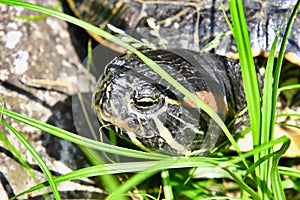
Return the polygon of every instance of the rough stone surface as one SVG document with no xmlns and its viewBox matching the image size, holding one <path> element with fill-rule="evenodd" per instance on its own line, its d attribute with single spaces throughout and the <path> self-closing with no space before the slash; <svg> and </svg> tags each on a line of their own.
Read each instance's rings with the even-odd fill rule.
<svg viewBox="0 0 300 200">
<path fill-rule="evenodd" d="M 0 99 L 5 102 L 5 108 L 41 121 L 51 123 L 58 127 L 74 132 L 74 126 L 71 105 L 72 100 L 71 96 L 75 91 L 73 86 L 81 73 L 81 60 L 84 56 L 85 50 L 76 50 L 73 45 L 74 39 L 68 24 L 61 20 L 51 17 L 33 21 L 22 19 L 22 16 L 41 16 L 39 13 L 18 7 L 14 7 L 0 4 Z M 25 137 L 37 150 L 55 175 L 63 174 L 89 165 L 87 161 L 77 146 L 14 120 L 2 117 Z M 30 176 L 4 144 L 0 140 L 0 199 L 7 199 L 35 185 L 36 181 Z M 95 186 L 94 180 L 86 179 L 82 183 L 74 182 L 68 182 L 58 185 L 63 199 L 71 198 L 84 199 L 94 198 L 101 199 L 104 191 Z M 9 130 L 0 124 L 0 130 L 7 138 L 21 153 L 24 159 L 32 166 L 37 177 L 37 182 L 45 181 L 45 177 L 34 160 L 25 148 Z M 58 5 L 58 0 L 52 1 L 34 0 L 29 2 L 49 7 L 54 7 Z M 22 197 L 22 199 L 42 199 L 42 193 L 38 192 Z"/>
</svg>

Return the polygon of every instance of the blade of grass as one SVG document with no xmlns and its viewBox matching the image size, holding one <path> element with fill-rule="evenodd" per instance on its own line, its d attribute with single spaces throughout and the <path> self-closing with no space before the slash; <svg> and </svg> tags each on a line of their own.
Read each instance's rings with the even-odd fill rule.
<svg viewBox="0 0 300 200">
<path fill-rule="evenodd" d="M 172 188 L 170 181 L 170 175 L 168 170 L 163 170 L 161 173 L 162 182 L 163 186 L 164 195 L 166 200 L 173 200 L 174 198 Z"/>
<path fill-rule="evenodd" d="M 273 90 L 272 95 L 271 102 L 269 102 L 273 108 L 276 108 L 277 98 L 281 70 L 286 46 L 290 33 L 293 23 L 297 15 L 299 9 L 300 3 L 298 0 L 289 19 L 287 25 L 285 32 L 283 36 L 282 42 L 280 47 L 279 54 L 277 59 L 273 81 Z M 279 176 L 277 167 L 279 158 L 275 157 L 272 163 L 272 169 L 271 167 L 272 176 L 268 177 L 266 177 L 266 181 L 268 180 L 269 185 L 271 185 L 273 190 L 274 190 L 275 197 L 280 197 L 284 196 L 284 192 L 282 187 L 281 184 L 281 180 Z M 276 109 L 272 109 L 270 114 L 271 114 L 270 123 L 271 133 L 270 131 L 272 139 L 274 137 L 274 133 L 276 114 Z M 263 131 L 262 134 L 264 134 Z"/>
<path fill-rule="evenodd" d="M 117 177 L 110 174 L 105 174 L 98 177 L 99 180 L 108 192 L 109 193 L 111 193 L 116 190 L 120 187 L 120 183 Z M 106 166 L 103 164 L 105 164 L 101 157 L 100 157 L 98 152 L 92 149 L 87 149 L 84 147 L 79 148 L 81 149 L 88 159 L 94 166 L 101 165 Z M 125 199 L 124 197 L 123 199 Z"/>
<path fill-rule="evenodd" d="M 278 168 L 279 172 L 281 175 L 285 175 L 296 178 L 300 178 L 300 171 L 299 169 L 283 166 L 279 166 Z"/>
<path fill-rule="evenodd" d="M 273 157 L 270 178 L 271 176 L 270 180 L 272 184 L 272 191 L 274 194 L 274 199 L 279 199 L 284 200 L 286 199 L 284 191 L 282 184 L 282 182 L 278 168 L 278 164 L 281 157 L 286 151 L 288 148 L 290 144 L 290 140 L 286 141 L 279 150 L 275 152 L 275 156 Z"/>
<path fill-rule="evenodd" d="M 272 101 L 273 93 L 273 77 L 275 53 L 278 39 L 281 28 L 281 25 L 277 32 L 270 51 L 267 62 L 266 67 L 266 71 L 264 80 L 264 84 L 262 102 L 262 119 L 260 139 L 260 144 L 263 144 L 273 140 L 274 138 L 274 129 L 272 120 L 274 120 L 272 114 L 276 111 L 276 107 L 273 107 Z M 263 183 L 267 183 L 261 185 L 261 189 L 263 194 L 268 195 L 267 191 L 271 191 L 271 186 L 272 184 L 270 175 L 272 166 L 272 157 L 271 157 L 265 161 L 267 162 L 263 162 L 261 166 L 259 167 L 260 171 L 260 176 Z M 263 158 L 272 153 L 272 148 L 260 152 L 260 158 Z"/>
<path fill-rule="evenodd" d="M 32 16 L 17 16 L 16 18 L 22 19 L 28 21 L 37 21 L 42 20 L 50 16 L 51 15 L 45 14 L 44 15 Z M 55 7 L 52 9 L 56 10 L 59 10 L 62 6 L 62 1 L 59 1 Z"/>
<path fill-rule="evenodd" d="M 292 116 L 296 117 L 299 117 L 300 119 L 300 113 L 281 113 L 283 114 L 278 114 L 277 113 L 276 118 L 283 117 L 289 117 L 287 116 L 294 117 Z"/>
<path fill-rule="evenodd" d="M 108 196 L 107 200 L 116 200 L 120 198 L 128 191 L 134 186 L 135 186 L 141 183 L 148 178 L 159 172 L 161 169 L 165 169 L 166 168 L 175 162 L 177 160 L 171 159 L 167 160 L 163 161 L 165 162 L 161 162 L 154 166 L 149 168 L 144 171 L 134 175 L 129 179 L 116 191 L 110 195 Z"/>
<path fill-rule="evenodd" d="M 37 163 L 43 172 L 47 179 L 49 183 L 53 193 L 55 199 L 60 200 L 61 198 L 55 182 L 53 177 L 48 167 L 44 161 L 36 151 L 32 145 L 18 132 L 9 124 L 6 121 L 2 120 L 1 119 L 1 123 L 5 125 L 19 140 L 26 148 L 30 153 Z"/>
<path fill-rule="evenodd" d="M 42 122 L 22 115 L 9 110 L 3 109 L 2 114 L 18 121 L 24 123 L 55 136 L 74 143 L 80 145 L 90 148 L 105 152 L 136 158 L 147 159 L 147 160 L 152 159 L 162 160 L 167 158 L 170 156 L 155 153 L 151 153 L 134 150 L 124 148 L 115 146 L 89 139 L 72 133 L 61 129 L 56 127 Z"/>
<path fill-rule="evenodd" d="M 252 150 L 243 154 L 242 156 L 238 156 L 230 159 L 230 161 L 223 161 L 220 166 L 220 167 L 224 167 L 232 165 L 240 162 L 244 159 L 248 158 L 266 149 L 267 149 L 271 148 L 280 143 L 283 143 L 289 140 L 287 136 L 283 136 L 281 137 L 276 139 L 272 141 L 268 142 L 256 147 Z M 259 161 L 260 160 L 256 161 L 259 162 Z"/>
<path fill-rule="evenodd" d="M 6 146 L 9 150 L 16 158 L 19 162 L 26 170 L 28 173 L 33 179 L 35 183 L 38 183 L 38 180 L 36 175 L 30 166 L 23 158 L 20 152 L 15 148 L 13 144 L 10 143 L 10 142 L 4 134 L 0 132 L 0 139 Z M 47 191 L 42 191 L 43 195 L 45 199 L 50 199 L 50 196 L 45 192 Z M 1 119 L 1 115 L 0 117 Z"/>
<path fill-rule="evenodd" d="M 274 76 L 274 80 L 273 87 L 274 92 L 273 95 L 277 95 L 278 93 L 278 89 L 280 77 L 280 73 L 282 68 L 283 58 L 284 60 L 284 54 L 287 42 L 288 42 L 288 38 L 290 34 L 293 23 L 297 15 L 299 9 L 300 3 L 300 1 L 297 1 L 297 2 L 289 19 L 287 25 L 282 41 L 276 64 Z M 273 100 L 273 105 L 276 105 L 276 101 L 274 102 Z M 274 97 L 273 99 L 277 99 L 276 100 L 278 99 Z M 281 91 L 280 89 L 279 91 Z"/>
<path fill-rule="evenodd" d="M 170 158 L 164 161 L 158 161 L 136 162 L 116 163 L 110 164 L 100 165 L 88 167 L 81 169 L 75 170 L 69 173 L 60 176 L 55 178 L 54 180 L 56 184 L 67 181 L 76 180 L 82 178 L 84 178 L 96 176 L 100 176 L 110 174 L 128 173 L 137 172 L 141 172 L 147 170 L 155 170 L 159 171 L 169 169 L 183 168 L 200 167 L 212 167 L 210 168 L 216 167 L 221 162 L 226 160 L 223 158 L 212 158 L 204 157 L 206 158 L 194 157 L 189 158 L 181 158 L 173 159 L 175 158 Z M 49 185 L 46 181 L 33 187 L 21 193 L 16 195 L 15 198 L 34 191 L 47 187 Z M 232 165 L 227 165 L 230 167 L 236 167 L 238 166 Z M 163 163 L 167 163 L 166 165 Z"/>
<path fill-rule="evenodd" d="M 260 125 L 258 124 L 261 120 L 260 90 L 259 84 L 256 73 L 254 62 L 252 55 L 251 47 L 245 17 L 243 9 L 242 1 L 230 0 L 229 2 L 230 8 L 230 12 L 232 16 L 233 30 L 233 34 L 235 38 L 237 44 L 238 52 L 240 56 L 240 62 L 245 91 L 247 101 L 247 105 L 251 124 L 252 132 L 254 134 L 253 139 L 254 145 L 259 145 L 258 137 L 254 136 L 259 135 L 260 131 Z"/>
<path fill-rule="evenodd" d="M 288 90 L 299 89 L 300 88 L 300 84 L 295 84 L 291 85 L 285 86 L 278 88 L 278 95 L 283 91 Z"/>
<path fill-rule="evenodd" d="M 229 0 L 230 14 L 231 12 L 233 28 L 232 32 L 237 44 L 237 47 L 239 56 L 242 75 L 247 103 L 248 113 L 249 111 L 250 124 L 252 132 L 253 143 L 254 147 L 258 146 L 260 143 L 259 139 L 261 127 L 261 114 L 260 91 L 259 82 L 257 76 L 253 58 L 251 48 L 246 21 L 243 9 L 242 1 L 236 0 Z M 261 185 L 260 169 L 256 169 L 257 185 Z M 254 155 L 254 162 L 259 161 L 259 153 Z M 259 195 L 261 196 L 262 192 L 258 186 Z"/>
<path fill-rule="evenodd" d="M 244 176 L 246 177 L 249 174 L 253 171 L 254 171 L 255 168 L 262 163 L 267 160 L 274 156 L 274 155 L 279 152 L 274 152 L 270 154 L 263 157 L 252 165 L 250 167 L 246 172 Z M 275 139 L 279 142 L 274 143 L 275 140 L 271 141 L 270 141 L 268 146 L 271 148 L 277 144 L 282 143 L 284 144 L 289 142 L 289 138 L 285 137 L 287 136 L 283 136 L 281 137 L 277 139 Z"/>
<path fill-rule="evenodd" d="M 289 19 L 287 25 L 280 47 L 280 48 L 276 64 L 273 83 L 272 103 L 272 107 L 276 107 L 277 99 L 279 92 L 281 92 L 281 91 L 286 88 L 280 89 L 279 88 L 279 83 L 282 66 L 283 61 L 284 57 L 285 50 L 292 27 L 294 21 L 297 15 L 300 5 L 300 1 L 297 1 L 297 2 Z M 275 124 L 276 114 L 275 110 L 273 110 L 272 115 L 272 126 L 273 128 Z"/>
<path fill-rule="evenodd" d="M 245 191 L 249 194 L 250 194 L 253 199 L 258 200 L 262 200 L 262 199 L 258 193 L 257 195 L 257 192 L 253 190 L 250 186 L 247 185 L 239 175 L 235 173 L 231 170 L 226 168 L 223 169 L 232 176 L 234 180 L 238 183 L 239 187 Z"/>
<path fill-rule="evenodd" d="M 296 128 L 300 129 L 300 126 L 298 125 L 291 124 L 287 123 L 282 123 L 279 122 L 275 124 L 280 124 L 278 125 L 289 127 Z M 296 142 L 297 142 L 297 141 L 296 140 Z"/>
<path fill-rule="evenodd" d="M 0 139 L 6 146 L 10 151 L 16 158 L 20 163 L 27 171 L 34 180 L 36 182 L 38 181 L 36 176 L 28 163 L 23 159 L 22 155 L 14 146 L 1 131 L 0 134 Z"/>
<path fill-rule="evenodd" d="M 55 183 L 57 184 L 63 182 L 74 180 L 77 180 L 81 178 L 85 178 L 90 177 L 107 175 L 114 174 L 123 173 L 138 172 L 143 170 L 149 167 L 151 167 L 158 163 L 158 161 L 154 161 L 150 162 L 142 162 L 137 164 L 136 162 L 132 163 L 119 163 L 103 165 L 98 165 L 81 169 L 77 170 L 75 170 L 67 174 L 63 175 L 60 176 L 54 179 Z M 49 185 L 46 181 L 33 187 L 16 195 L 15 198 L 34 191 L 47 187 Z M 118 199 L 124 199 L 124 197 L 123 196 Z"/>
</svg>

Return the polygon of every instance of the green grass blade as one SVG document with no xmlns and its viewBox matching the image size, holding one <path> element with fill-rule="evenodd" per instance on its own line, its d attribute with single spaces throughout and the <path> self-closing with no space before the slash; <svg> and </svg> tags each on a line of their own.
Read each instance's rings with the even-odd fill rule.
<svg viewBox="0 0 300 200">
<path fill-rule="evenodd" d="M 229 0 L 229 6 L 232 19 L 233 29 L 233 35 L 236 41 L 239 56 L 242 75 L 247 103 L 247 106 L 249 114 L 250 122 L 252 133 L 253 143 L 254 147 L 260 145 L 259 139 L 261 127 L 261 111 L 260 92 L 260 88 L 258 79 L 256 74 L 256 70 L 253 59 L 246 21 L 243 9 L 242 1 L 236 0 Z M 257 183 L 260 186 L 260 173 L 258 168 L 256 171 Z M 257 161 L 259 160 L 259 153 L 254 155 L 254 160 Z M 260 187 L 258 187 L 259 193 L 261 195 Z"/>
<path fill-rule="evenodd" d="M 120 182 L 116 176 L 109 174 L 104 174 L 98 177 L 98 178 L 101 183 L 109 193 L 111 193 L 116 190 L 120 186 Z M 101 165 L 105 166 L 105 164 L 98 152 L 92 149 L 87 149 L 84 147 L 79 146 L 81 150 L 82 151 L 93 166 L 97 166 Z"/>
<path fill-rule="evenodd" d="M 93 166 L 81 169 L 75 170 L 69 173 L 60 176 L 55 178 L 54 180 L 56 184 L 67 181 L 76 180 L 82 178 L 92 177 L 96 176 L 100 176 L 110 174 L 129 173 L 147 171 L 145 170 L 159 171 L 169 169 L 187 168 L 198 167 L 212 167 L 210 168 L 218 167 L 219 163 L 226 161 L 228 161 L 228 158 L 224 159 L 225 158 L 212 158 L 206 157 L 202 158 L 198 157 L 191 157 L 189 158 L 170 158 L 163 161 L 134 162 L 118 163 L 108 164 Z M 37 185 L 15 196 L 18 197 L 31 192 L 47 187 L 49 184 L 46 182 Z M 231 167 L 236 167 L 238 166 L 228 164 L 227 166 Z"/>
<path fill-rule="evenodd" d="M 253 135 L 253 141 L 254 145 L 258 145 L 259 143 L 258 137 L 255 137 L 260 134 L 261 111 L 260 110 L 261 106 L 260 101 L 260 89 L 259 84 L 256 73 L 254 62 L 252 55 L 251 47 L 245 17 L 243 9 L 242 1 L 230 0 L 229 2 L 230 8 L 230 12 L 232 16 L 233 30 L 233 34 L 235 38 L 237 45 L 239 56 L 242 74 L 244 84 L 245 92 L 251 125 Z"/>
<path fill-rule="evenodd" d="M 272 106 L 274 107 L 276 106 L 278 94 L 283 90 L 285 89 L 289 89 L 298 88 L 300 84 L 296 84 L 296 86 L 289 87 L 285 87 L 278 89 L 279 85 L 280 75 L 282 67 L 283 60 L 284 58 L 284 54 L 286 46 L 292 27 L 294 21 L 297 16 L 297 14 L 299 10 L 300 5 L 300 1 L 297 1 L 297 3 L 294 8 L 292 13 L 288 21 L 287 26 L 285 32 L 283 36 L 282 42 L 281 44 L 279 53 L 276 64 L 274 76 L 273 90 L 272 97 L 273 101 L 272 102 Z M 273 111 L 272 116 L 273 116 L 272 127 L 274 127 L 276 115 L 275 111 Z"/>
<path fill-rule="evenodd" d="M 154 165 L 160 163 L 157 161 L 151 161 L 153 162 L 129 163 L 120 163 L 101 165 L 94 166 L 81 169 L 72 171 L 72 172 L 60 176 L 54 179 L 55 183 L 57 184 L 63 182 L 75 180 L 82 178 L 92 177 L 99 176 L 114 174 L 123 173 L 138 172 L 146 169 L 146 168 L 154 166 Z M 31 192 L 47 187 L 49 184 L 46 182 L 39 184 L 21 193 L 16 195 L 16 197 L 18 197 Z M 120 197 L 120 199 L 125 199 L 122 197 Z M 119 190 L 117 188 L 115 191 Z"/>
<path fill-rule="evenodd" d="M 30 153 L 37 163 L 43 172 L 47 179 L 49 183 L 52 190 L 54 196 L 57 200 L 61 199 L 60 196 L 60 195 L 53 177 L 50 171 L 50 170 L 46 164 L 30 143 L 18 132 L 9 124 L 6 121 L 2 120 L 1 123 L 3 123 L 19 140 L 26 148 Z"/>
<path fill-rule="evenodd" d="M 286 46 L 290 33 L 292 26 L 293 23 L 297 15 L 299 9 L 300 3 L 300 1 L 297 1 L 297 3 L 288 21 L 281 45 L 278 57 L 276 64 L 274 76 L 273 81 L 273 85 L 272 100 L 273 101 L 269 102 L 273 108 L 276 108 L 277 99 L 278 95 L 278 89 L 283 60 Z M 269 185 L 272 185 L 272 189 L 274 190 L 274 194 L 277 200 L 278 199 L 285 199 L 284 192 L 284 191 L 281 184 L 281 179 L 278 173 L 278 168 L 277 170 L 279 157 L 277 156 L 273 159 L 271 170 L 272 173 L 270 177 L 268 177 L 269 181 L 268 180 Z M 276 109 L 272 109 L 271 112 L 270 127 L 272 128 L 271 132 L 272 136 L 270 137 L 274 137 L 274 131 L 276 115 Z M 283 145 L 282 152 L 286 146 L 286 143 Z"/>
<path fill-rule="evenodd" d="M 292 84 L 294 85 L 289 85 L 278 88 L 278 95 L 283 91 L 288 90 L 299 89 L 300 88 L 300 84 Z"/>
<path fill-rule="evenodd" d="M 162 182 L 163 186 L 164 195 L 166 200 L 173 200 L 174 198 L 172 188 L 170 181 L 170 175 L 168 170 L 163 170 L 161 173 Z"/>
<path fill-rule="evenodd" d="M 300 171 L 299 169 L 283 166 L 279 166 L 278 168 L 279 172 L 281 175 L 285 175 L 296 178 L 300 178 Z"/>
<path fill-rule="evenodd" d="M 277 33 L 273 42 L 267 62 L 266 67 L 266 71 L 264 80 L 264 84 L 262 102 L 262 119 L 260 139 L 260 143 L 263 144 L 273 140 L 274 138 L 274 125 L 273 121 L 276 118 L 272 114 L 276 112 L 276 107 L 273 107 L 272 103 L 275 99 L 272 99 L 273 95 L 273 77 L 275 53 L 279 34 L 281 29 L 281 26 L 277 32 Z M 261 189 L 263 194 L 267 195 L 271 188 L 272 184 L 270 174 L 272 166 L 272 157 L 268 157 L 270 158 L 266 160 L 267 161 L 262 163 L 261 167 L 259 167 L 260 171 L 260 176 L 263 183 L 267 183 L 261 185 Z M 263 158 L 272 153 L 272 148 L 260 152 L 259 157 Z"/>
<path fill-rule="evenodd" d="M 20 152 L 20 151 L 17 150 L 10 142 L 5 135 L 1 132 L 0 133 L 0 139 L 6 146 L 10 151 L 16 158 L 20 163 L 27 171 L 35 181 L 36 182 L 37 182 L 37 178 L 33 171 L 30 167 L 30 166 L 23 158 Z"/>
<path fill-rule="evenodd" d="M 273 139 L 274 137 L 273 131 L 274 133 L 274 131 L 272 127 L 271 127 L 273 118 L 272 115 L 273 112 L 276 111 L 276 107 L 271 106 L 273 101 L 272 97 L 273 91 L 273 76 L 274 60 L 276 47 L 278 39 L 279 32 L 278 32 L 272 45 L 272 47 L 268 59 L 266 67 L 266 71 L 265 75 L 263 92 L 262 113 L 262 124 L 263 124 L 261 132 L 262 132 L 261 137 L 261 143 L 264 143 L 269 141 Z M 265 152 L 265 154 L 269 154 L 271 152 Z M 264 156 L 263 153 L 262 156 Z"/>
<path fill-rule="evenodd" d="M 238 156 L 230 159 L 230 161 L 223 161 L 221 165 L 219 166 L 224 167 L 238 163 L 242 161 L 242 160 L 250 157 L 258 153 L 267 149 L 272 148 L 276 145 L 280 143 L 283 143 L 287 141 L 288 140 L 287 136 L 283 136 L 276 139 L 269 142 L 268 142 L 256 147 L 252 150 L 243 154 L 242 156 Z M 257 162 L 259 162 L 258 160 Z"/>
<path fill-rule="evenodd" d="M 285 142 L 279 150 L 275 152 L 275 156 L 274 156 L 272 165 L 270 177 L 271 177 L 270 180 L 272 184 L 272 190 L 274 194 L 274 199 L 279 199 L 284 200 L 286 199 L 285 196 L 284 190 L 282 184 L 282 182 L 278 168 L 278 166 L 279 160 L 284 153 L 285 153 L 288 148 L 290 144 L 290 140 L 289 140 Z"/>
<path fill-rule="evenodd" d="M 44 15 L 32 16 L 19 16 L 15 18 L 17 18 L 28 21 L 38 21 L 43 20 L 50 16 L 49 14 L 42 14 Z M 59 10 L 62 6 L 62 1 L 59 1 L 55 7 L 52 9 L 56 10 Z"/>
<path fill-rule="evenodd" d="M 257 162 L 253 163 L 254 164 L 250 166 L 250 167 L 246 172 L 244 176 L 246 177 L 249 174 L 253 172 L 251 171 L 255 171 L 253 170 L 259 166 L 259 165 L 272 157 L 274 157 L 275 154 L 279 152 L 274 152 L 272 153 L 268 155 L 266 155 L 258 160 Z M 260 148 L 265 145 L 268 144 L 267 146 L 270 148 L 265 148 L 261 150 L 262 149 L 257 149 L 258 151 L 262 151 L 266 149 L 269 149 L 280 143 L 282 143 L 284 144 L 289 142 L 289 138 L 285 137 L 287 136 L 283 136 L 281 137 L 264 144 L 259 147 Z"/>
<path fill-rule="evenodd" d="M 223 169 L 232 176 L 234 180 L 238 183 L 239 187 L 251 195 L 252 198 L 256 200 L 262 200 L 262 199 L 256 191 L 255 191 L 249 186 L 244 182 L 242 178 L 231 170 L 226 168 Z"/>
<path fill-rule="evenodd" d="M 298 125 L 296 125 L 288 123 L 283 123 L 279 122 L 275 124 L 277 124 L 283 126 L 289 127 L 296 128 L 300 129 L 300 126 Z"/>
<path fill-rule="evenodd" d="M 280 78 L 280 74 L 284 57 L 284 54 L 286 46 L 291 30 L 293 23 L 297 15 L 299 9 L 300 3 L 300 1 L 297 1 L 297 2 L 289 19 L 287 25 L 282 41 L 280 48 L 280 49 L 277 60 L 276 65 L 274 76 L 274 82 L 273 86 L 274 91 L 273 95 L 277 95 L 278 91 L 279 82 Z M 273 102 L 274 106 L 276 103 L 277 102 Z"/>
<path fill-rule="evenodd" d="M 9 110 L 3 109 L 2 112 L 3 115 L 11 118 L 36 128 L 43 131 L 51 134 L 55 136 L 74 143 L 83 146 L 105 152 L 136 158 L 146 159 L 161 160 L 168 158 L 170 156 L 155 153 L 151 153 L 134 150 L 124 148 L 115 146 L 89 139 L 72 133 L 42 122 L 22 115 Z"/>
<path fill-rule="evenodd" d="M 129 191 L 132 187 L 137 185 L 141 183 L 148 178 L 159 172 L 162 169 L 166 168 L 176 161 L 174 159 L 170 159 L 163 162 L 161 162 L 154 166 L 149 168 L 148 169 L 144 171 L 134 175 L 129 179 L 116 191 L 110 195 L 109 196 L 107 199 L 108 200 L 116 200 L 120 198 L 124 195 L 125 195 L 127 191 Z"/>
<path fill-rule="evenodd" d="M 293 117 L 299 117 L 300 119 L 300 113 L 281 113 L 283 114 L 278 114 L 277 113 L 276 118 L 283 117 L 290 117 L 288 116 Z"/>
</svg>

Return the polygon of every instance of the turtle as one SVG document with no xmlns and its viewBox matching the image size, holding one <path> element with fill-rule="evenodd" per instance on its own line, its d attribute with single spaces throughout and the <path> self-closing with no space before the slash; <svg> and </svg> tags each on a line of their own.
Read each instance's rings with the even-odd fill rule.
<svg viewBox="0 0 300 200">
<path fill-rule="evenodd" d="M 162 0 L 115 0 L 111 1 L 99 0 L 68 0 L 70 6 L 77 16 L 84 20 L 105 29 L 109 23 L 123 30 L 134 30 L 144 37 L 146 33 L 142 27 L 150 26 L 149 19 L 154 20 L 155 24 L 167 39 L 167 48 L 152 50 L 146 49 L 142 50 L 145 55 L 159 64 L 164 70 L 208 105 L 228 124 L 245 105 L 245 98 L 235 42 L 231 34 L 227 34 L 229 30 L 219 1 L 205 0 L 201 1 L 191 0 L 174 1 Z M 104 74 L 99 78 L 93 95 L 92 106 L 102 126 L 115 131 L 121 137 L 131 142 L 143 150 L 183 156 L 203 156 L 207 154 L 220 138 L 221 130 L 217 125 L 206 113 L 196 106 L 144 63 L 136 55 L 127 53 L 113 59 L 106 67 Z M 258 57 L 256 65 L 260 65 L 261 58 L 267 57 L 278 29 L 284 20 L 287 13 L 291 11 L 296 2 L 292 0 L 286 1 L 271 0 L 267 1 L 244 1 L 244 8 L 248 26 L 253 56 Z M 293 73 L 300 67 L 300 18 L 298 14 L 293 26 L 286 49 L 285 58 L 290 73 L 286 73 L 281 82 L 294 78 L 299 82 L 299 72 Z M 219 36 L 218 43 L 208 52 L 199 52 L 204 47 Z M 298 106 L 299 102 L 299 93 L 295 92 L 288 103 Z M 106 43 L 98 36 L 93 35 L 100 43 L 112 47 L 111 43 Z M 229 14 L 228 2 L 223 2 L 225 13 Z M 278 45 L 284 36 L 280 33 Z M 283 22 L 283 30 L 287 23 Z M 276 55 L 280 48 L 276 47 Z M 258 77 L 264 77 L 258 73 Z"/>
</svg>

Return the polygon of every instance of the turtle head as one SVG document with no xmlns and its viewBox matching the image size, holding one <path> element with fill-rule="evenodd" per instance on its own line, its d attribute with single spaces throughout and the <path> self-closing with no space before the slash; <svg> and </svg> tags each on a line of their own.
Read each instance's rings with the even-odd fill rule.
<svg viewBox="0 0 300 200">
<path fill-rule="evenodd" d="M 123 55 L 112 60 L 107 66 L 105 72 L 99 80 L 94 93 L 92 104 L 99 120 L 103 126 L 112 129 L 120 136 L 130 141 L 142 149 L 149 151 L 157 151 L 174 155 L 202 155 L 206 154 L 219 138 L 220 130 L 211 118 L 204 112 L 190 101 L 176 89 L 134 55 Z M 191 91 L 217 111 L 220 105 L 207 84 L 211 81 L 214 82 L 211 77 L 202 78 L 203 74 L 208 75 L 206 71 L 200 75 L 197 68 L 193 67 L 191 64 L 181 57 L 171 52 L 165 51 L 154 51 L 146 52 L 146 55 L 156 62 L 166 71 L 186 88 Z M 219 98 L 223 103 L 222 107 L 224 107 L 224 96 Z"/>
</svg>

